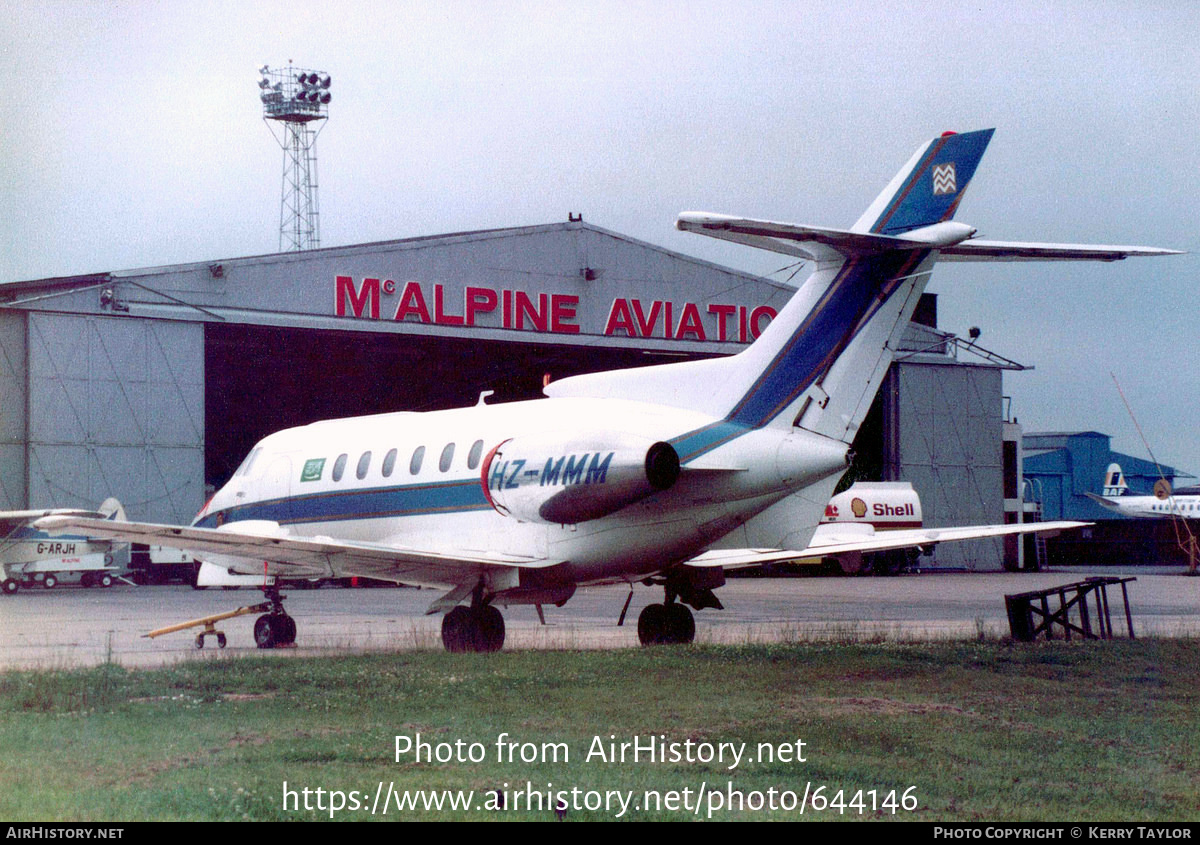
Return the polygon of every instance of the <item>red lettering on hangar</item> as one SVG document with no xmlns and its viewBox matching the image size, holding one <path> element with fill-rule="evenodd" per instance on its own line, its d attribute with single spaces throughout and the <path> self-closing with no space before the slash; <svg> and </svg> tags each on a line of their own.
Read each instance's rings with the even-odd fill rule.
<svg viewBox="0 0 1200 845">
<path fill-rule="evenodd" d="M 450 301 L 442 284 L 424 285 L 414 280 L 399 284 L 392 280 L 367 277 L 358 285 L 352 276 L 335 276 L 335 316 L 363 319 L 385 319 L 384 296 L 397 304 L 389 317 L 392 321 L 468 327 L 483 325 L 500 328 L 549 333 L 581 333 L 577 315 L 579 300 L 577 295 L 467 286 L 460 300 Z M 776 315 L 775 309 L 764 305 L 753 308 L 732 304 L 707 304 L 702 312 L 700 304 L 656 300 L 648 302 L 635 298 L 615 298 L 602 331 L 603 335 L 747 343 L 755 339 Z"/>
</svg>

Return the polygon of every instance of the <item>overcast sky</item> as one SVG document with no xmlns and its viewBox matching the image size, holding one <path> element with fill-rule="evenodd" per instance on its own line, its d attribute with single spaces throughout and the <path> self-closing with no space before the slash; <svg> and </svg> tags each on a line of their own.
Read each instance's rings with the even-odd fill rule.
<svg viewBox="0 0 1200 845">
<path fill-rule="evenodd" d="M 951 265 L 934 272 L 942 328 L 962 335 L 979 325 L 984 346 L 1037 369 L 1005 376 L 1005 391 L 1026 431 L 1095 429 L 1112 435 L 1114 448 L 1144 458 L 1146 453 L 1109 373 L 1117 375 L 1158 459 L 1200 476 L 1200 342 L 1199 249 L 1200 4 L 1192 2 L 882 3 L 852 2 L 409 2 L 115 2 L 0 0 L 0 69 L 6 88 L 0 120 L 0 282 L 270 253 L 278 249 L 281 152 L 262 120 L 256 68 L 294 63 L 332 74 L 330 117 L 318 140 L 322 246 L 565 220 L 570 211 L 601 227 L 751 272 L 770 274 L 787 259 L 673 230 L 678 211 L 700 210 L 838 227 L 848 227 L 920 144 L 944 130 L 998 129 L 957 217 L 994 239 L 1144 244 L 1191 250 L 1191 256 L 1088 265 Z"/>
</svg>

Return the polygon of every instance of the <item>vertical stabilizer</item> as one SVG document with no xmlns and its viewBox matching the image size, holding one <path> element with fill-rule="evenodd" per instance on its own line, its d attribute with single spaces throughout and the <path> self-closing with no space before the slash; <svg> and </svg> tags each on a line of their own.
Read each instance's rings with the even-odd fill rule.
<svg viewBox="0 0 1200 845">
<path fill-rule="evenodd" d="M 891 360 L 896 340 L 911 316 L 941 247 L 961 243 L 975 232 L 970 227 L 949 223 L 993 133 L 991 129 L 962 134 L 946 134 L 923 145 L 850 231 L 697 213 L 681 214 L 678 228 L 813 259 L 817 268 L 751 347 L 731 358 L 578 376 L 550 385 L 545 392 L 553 396 L 623 397 L 699 410 L 743 428 L 800 426 L 847 443 L 852 441 Z"/>
<path fill-rule="evenodd" d="M 989 129 L 962 134 L 946 133 L 922 146 L 850 230 L 855 232 L 896 235 L 952 219 L 965 188 L 972 176 L 995 130 Z"/>
</svg>

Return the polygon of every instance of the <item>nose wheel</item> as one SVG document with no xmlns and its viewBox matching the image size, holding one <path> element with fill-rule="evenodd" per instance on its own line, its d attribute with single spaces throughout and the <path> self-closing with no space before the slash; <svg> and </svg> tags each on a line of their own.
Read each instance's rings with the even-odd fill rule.
<svg viewBox="0 0 1200 845">
<path fill-rule="evenodd" d="M 269 609 L 269 612 L 261 616 L 256 620 L 253 633 L 256 646 L 261 649 L 284 647 L 294 644 L 296 637 L 297 627 L 294 619 L 286 613 L 283 604 L 284 597 L 277 586 L 264 588 L 264 595 L 267 601 L 255 609 Z"/>
<path fill-rule="evenodd" d="M 268 649 L 290 645 L 295 642 L 297 627 L 294 619 L 284 612 L 272 612 L 259 617 L 256 621 L 254 627 L 254 640 L 259 649 Z"/>
</svg>

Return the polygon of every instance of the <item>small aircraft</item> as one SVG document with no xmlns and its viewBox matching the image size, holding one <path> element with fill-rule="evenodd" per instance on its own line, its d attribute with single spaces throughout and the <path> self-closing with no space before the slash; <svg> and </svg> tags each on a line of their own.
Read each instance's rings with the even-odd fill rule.
<svg viewBox="0 0 1200 845">
<path fill-rule="evenodd" d="M 1106 470 L 1102 495 L 1089 492 L 1085 495 L 1101 506 L 1125 516 L 1144 518 L 1159 518 L 1182 517 L 1188 519 L 1200 519 L 1200 492 L 1175 492 L 1165 478 L 1155 483 L 1153 495 L 1131 495 L 1123 472 L 1119 464 L 1111 463 Z"/>
<path fill-rule="evenodd" d="M 52 516 L 38 522 L 44 528 L 181 548 L 237 573 L 303 578 L 361 576 L 444 588 L 427 612 L 444 614 L 441 639 L 450 651 L 496 651 L 504 644 L 504 620 L 497 606 L 563 604 L 583 585 L 629 583 L 660 586 L 665 600 L 645 608 L 638 620 L 639 639 L 645 644 L 691 642 L 696 629 L 691 609 L 722 607 L 714 591 L 724 583 L 724 568 L 795 559 L 805 554 L 839 478 L 848 467 L 853 443 L 936 260 L 1113 260 L 1174 251 L 1141 247 L 1014 243 L 976 240 L 976 229 L 952 219 L 994 130 L 936 137 L 921 147 L 851 229 L 835 229 L 701 213 L 680 214 L 677 228 L 811 260 L 816 268 L 757 341 L 736 356 L 574 376 L 547 385 L 544 399 L 420 413 L 403 412 L 320 422 L 278 432 L 262 439 L 189 527 Z M 296 629 L 275 586 L 270 588 L 272 607 L 255 622 L 255 640 L 261 647 L 294 642 Z M 1070 527 L 1080 523 L 1046 523 L 1039 526 L 1008 526 L 1012 531 Z M 858 544 L 869 551 L 882 541 L 873 537 Z"/>
<path fill-rule="evenodd" d="M 82 587 L 109 587 L 125 569 L 116 563 L 112 540 L 79 535 L 53 537 L 33 525 L 37 520 L 52 514 L 103 519 L 124 519 L 124 512 L 118 500 L 109 498 L 95 511 L 54 509 L 0 511 L 0 594 L 13 595 L 23 586 L 29 587 L 39 585 L 47 590 L 57 586 L 64 575 L 79 573 Z"/>
</svg>

